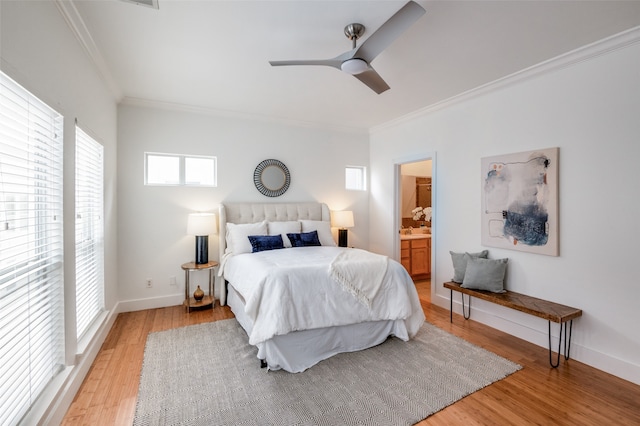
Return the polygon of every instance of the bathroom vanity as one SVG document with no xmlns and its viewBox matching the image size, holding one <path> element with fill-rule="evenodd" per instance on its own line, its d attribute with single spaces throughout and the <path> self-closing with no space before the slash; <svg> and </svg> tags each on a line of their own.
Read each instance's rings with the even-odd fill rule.
<svg viewBox="0 0 640 426">
<path fill-rule="evenodd" d="M 431 234 L 417 233 L 400 235 L 401 249 L 401 263 L 409 273 L 413 279 L 426 279 L 430 278 L 431 269 L 430 265 L 431 257 Z"/>
</svg>

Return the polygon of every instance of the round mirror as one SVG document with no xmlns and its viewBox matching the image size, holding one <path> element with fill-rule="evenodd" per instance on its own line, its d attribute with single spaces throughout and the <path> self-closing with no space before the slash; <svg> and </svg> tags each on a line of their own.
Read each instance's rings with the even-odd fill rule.
<svg viewBox="0 0 640 426">
<path fill-rule="evenodd" d="M 278 160 L 272 159 L 268 159 L 259 163 L 254 172 L 254 183 L 259 192 L 270 197 L 276 197 L 285 193 L 290 185 L 290 175 L 286 166 Z"/>
<path fill-rule="evenodd" d="M 274 166 L 267 166 L 263 171 L 261 177 L 262 182 L 265 187 L 270 190 L 275 191 L 279 190 L 284 186 L 285 182 L 285 175 L 281 168 Z"/>
</svg>

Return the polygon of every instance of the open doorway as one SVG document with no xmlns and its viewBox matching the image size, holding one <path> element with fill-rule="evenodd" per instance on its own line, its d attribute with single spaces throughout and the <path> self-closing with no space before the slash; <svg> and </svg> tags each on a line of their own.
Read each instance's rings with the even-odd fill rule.
<svg viewBox="0 0 640 426">
<path fill-rule="evenodd" d="M 433 163 L 433 157 L 407 159 L 396 163 L 396 197 L 395 220 L 398 231 L 397 248 L 397 258 L 409 273 L 415 283 L 421 300 L 430 303 L 432 291 L 431 286 L 431 278 L 434 272 L 432 259 L 434 230 Z"/>
</svg>

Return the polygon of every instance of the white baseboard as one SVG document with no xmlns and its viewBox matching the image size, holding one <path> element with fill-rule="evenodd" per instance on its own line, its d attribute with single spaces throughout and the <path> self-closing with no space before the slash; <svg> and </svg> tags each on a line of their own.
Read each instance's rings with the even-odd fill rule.
<svg viewBox="0 0 640 426">
<path fill-rule="evenodd" d="M 148 309 L 153 309 L 174 306 L 183 304 L 184 300 L 184 294 L 176 294 L 172 295 L 149 298 L 128 300 L 119 302 L 120 310 L 119 312 L 131 312 Z"/>
<path fill-rule="evenodd" d="M 547 349 L 549 348 L 548 324 L 546 320 L 474 298 L 472 304 L 472 311 L 471 318 L 476 321 Z M 628 381 L 640 385 L 640 366 L 625 361 L 576 343 L 572 338 L 570 353 L 570 358 Z M 440 294 L 436 294 L 431 303 L 449 310 L 450 308 L 450 299 Z M 558 347 L 558 338 L 559 324 L 552 323 L 552 347 L 555 358 Z M 459 320 L 462 315 L 462 305 L 458 298 L 454 296 L 453 313 L 461 315 L 453 320 Z M 467 299 L 465 296 L 465 310 L 468 310 Z"/>
</svg>

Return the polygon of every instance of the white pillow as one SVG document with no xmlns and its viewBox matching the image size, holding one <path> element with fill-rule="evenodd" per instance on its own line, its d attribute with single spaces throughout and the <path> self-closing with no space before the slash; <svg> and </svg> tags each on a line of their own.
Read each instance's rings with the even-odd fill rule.
<svg viewBox="0 0 640 426">
<path fill-rule="evenodd" d="M 322 246 L 336 246 L 336 243 L 331 232 L 330 221 L 301 220 L 302 228 L 302 233 L 310 232 L 315 230 L 317 231 L 319 240 Z"/>
<path fill-rule="evenodd" d="M 268 235 L 276 235 L 281 234 L 283 242 L 285 248 L 291 248 L 292 244 L 287 236 L 287 233 L 301 233 L 301 223 L 298 221 L 279 221 L 277 222 L 268 222 L 267 225 L 268 231 Z"/>
<path fill-rule="evenodd" d="M 267 230 L 267 221 L 263 221 L 259 223 L 239 224 L 227 223 L 226 228 L 227 232 L 226 237 L 227 248 L 226 252 L 230 252 L 234 254 L 248 253 L 252 253 L 252 247 L 248 237 L 250 235 L 268 235 Z"/>
</svg>

